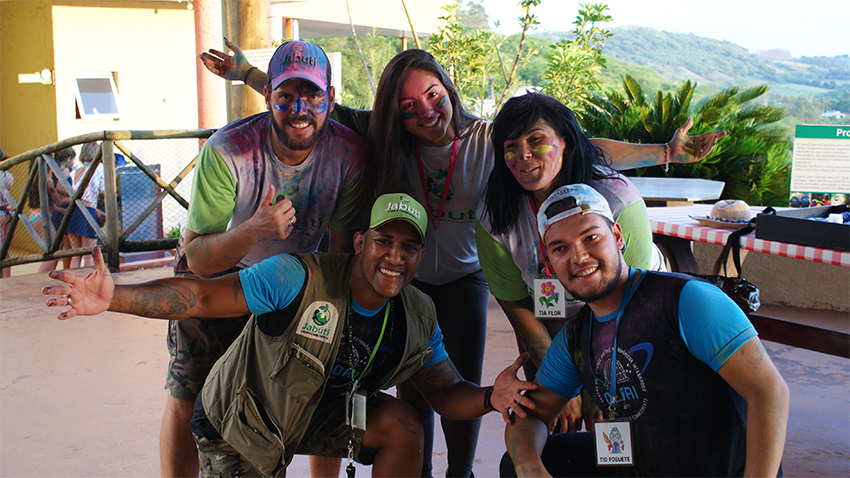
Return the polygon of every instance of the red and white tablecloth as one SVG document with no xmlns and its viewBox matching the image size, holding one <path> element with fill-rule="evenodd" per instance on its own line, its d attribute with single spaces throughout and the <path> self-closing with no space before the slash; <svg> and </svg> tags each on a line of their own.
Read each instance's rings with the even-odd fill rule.
<svg viewBox="0 0 850 478">
<path fill-rule="evenodd" d="M 727 237 L 734 229 L 715 228 L 702 225 L 697 221 L 688 216 L 705 216 L 709 214 L 713 205 L 701 205 L 688 206 L 660 207 L 647 208 L 652 229 L 654 233 L 700 242 L 724 245 Z M 741 238 L 741 247 L 747 250 L 835 265 L 850 267 L 850 252 L 846 252 L 765 240 L 755 238 L 752 233 Z M 760 212 L 762 208 L 753 207 L 753 214 Z"/>
</svg>

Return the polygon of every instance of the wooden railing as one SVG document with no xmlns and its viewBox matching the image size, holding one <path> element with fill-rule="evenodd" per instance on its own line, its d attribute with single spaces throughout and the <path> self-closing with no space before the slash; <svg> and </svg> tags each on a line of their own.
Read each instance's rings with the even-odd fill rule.
<svg viewBox="0 0 850 478">
<path fill-rule="evenodd" d="M 168 183 L 126 145 L 125 141 L 142 140 L 204 139 L 209 137 L 215 130 L 170 130 L 166 131 L 106 131 L 76 136 L 0 161 L 0 170 L 7 170 L 21 163 L 29 162 L 31 166 L 23 189 L 13 188 L 20 192 L 16 197 L 0 183 L 0 194 L 14 211 L 8 230 L 0 245 L 0 269 L 16 265 L 86 255 L 92 252 L 87 248 L 60 249 L 74 212 L 78 209 L 96 232 L 108 266 L 113 271 L 119 270 L 119 253 L 174 249 L 178 238 L 168 237 L 133 242 L 127 238 L 159 207 L 164 198 L 171 196 L 183 209 L 188 209 L 188 201 L 174 189 L 194 168 L 197 157 L 197 148 L 179 173 Z M 143 212 L 129 225 L 123 224 L 119 215 L 119 193 L 117 189 L 115 157 L 116 148 L 135 166 L 157 185 L 160 191 Z M 71 187 L 52 155 L 68 147 L 96 141 L 101 142 L 99 150 L 76 190 Z M 83 204 L 81 198 L 99 163 L 103 163 L 105 221 L 102 226 Z M 52 224 L 48 195 L 50 172 L 56 177 L 56 187 L 63 189 L 72 198 L 57 228 Z M 27 234 L 30 238 L 18 238 L 18 242 L 32 240 L 41 253 L 17 254 L 13 257 L 9 254 L 17 234 Z M 28 201 L 33 187 L 38 189 L 40 218 L 32 222 Z M 183 161 L 183 158 L 169 158 L 170 161 Z"/>
</svg>

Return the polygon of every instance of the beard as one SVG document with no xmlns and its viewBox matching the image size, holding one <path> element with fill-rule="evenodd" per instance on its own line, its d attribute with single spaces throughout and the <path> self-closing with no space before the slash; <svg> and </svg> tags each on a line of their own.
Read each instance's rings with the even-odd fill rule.
<svg viewBox="0 0 850 478">
<path fill-rule="evenodd" d="M 280 127 L 272 116 L 272 124 L 274 132 L 279 141 L 288 149 L 296 151 L 302 151 L 310 149 L 316 144 L 319 138 L 324 131 L 327 125 L 327 120 L 320 129 L 315 129 L 314 133 L 310 137 L 300 141 L 289 138 L 283 128 L 281 123 Z M 314 120 L 306 116 L 301 117 L 290 120 L 290 122 L 307 122 L 315 127 L 316 124 Z"/>
<path fill-rule="evenodd" d="M 597 290 L 581 294 L 568 289 L 568 292 L 575 298 L 587 303 L 595 302 L 606 297 L 613 292 L 616 288 L 623 270 L 623 261 L 617 261 L 618 266 L 614 278 L 605 280 Z M 605 267 L 605 263 L 600 262 L 599 269 L 601 272 Z"/>
</svg>

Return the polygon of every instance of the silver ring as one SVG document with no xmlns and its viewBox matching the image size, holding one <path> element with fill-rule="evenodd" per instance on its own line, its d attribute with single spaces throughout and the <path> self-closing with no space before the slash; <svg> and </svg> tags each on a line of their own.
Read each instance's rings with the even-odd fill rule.
<svg viewBox="0 0 850 478">
<path fill-rule="evenodd" d="M 295 219 L 296 218 L 292 217 L 289 222 L 291 227 L 292 225 L 293 227 L 295 220 Z"/>
<path fill-rule="evenodd" d="M 66 296 L 67 298 L 67 303 L 66 305 L 70 306 L 72 303 L 70 295 Z"/>
</svg>

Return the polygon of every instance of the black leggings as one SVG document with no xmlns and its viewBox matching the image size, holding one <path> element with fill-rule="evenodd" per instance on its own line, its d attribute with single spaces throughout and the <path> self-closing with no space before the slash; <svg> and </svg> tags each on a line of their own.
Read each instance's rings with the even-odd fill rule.
<svg viewBox="0 0 850 478">
<path fill-rule="evenodd" d="M 446 284 L 437 286 L 414 280 L 413 285 L 431 297 L 434 303 L 446 350 L 459 373 L 466 380 L 480 385 L 484 356 L 489 288 L 481 270 Z M 478 438 L 481 418 L 469 421 L 441 420 L 447 447 L 448 468 L 446 474 L 450 477 L 467 477 L 471 475 Z M 419 412 L 425 432 L 425 446 L 423 450 L 423 465 L 422 476 L 430 477 L 432 472 L 431 460 L 433 449 L 434 416 L 433 411 L 413 386 L 408 381 L 398 387 L 399 397 L 412 404 Z"/>
</svg>

